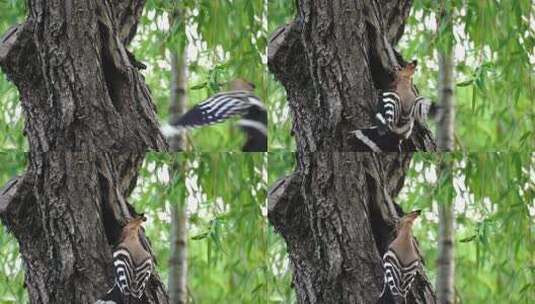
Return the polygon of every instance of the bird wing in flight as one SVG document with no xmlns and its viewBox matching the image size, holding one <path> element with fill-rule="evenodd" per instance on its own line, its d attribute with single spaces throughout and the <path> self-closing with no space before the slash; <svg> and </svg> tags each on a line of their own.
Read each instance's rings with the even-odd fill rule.
<svg viewBox="0 0 535 304">
<path fill-rule="evenodd" d="M 251 106 L 263 106 L 258 97 L 246 91 L 233 91 L 229 92 L 225 92 L 214 95 L 203 102 L 195 106 L 189 111 L 175 121 L 171 122 L 171 125 L 176 128 L 191 128 L 218 123 L 237 115 L 243 115 Z"/>
</svg>

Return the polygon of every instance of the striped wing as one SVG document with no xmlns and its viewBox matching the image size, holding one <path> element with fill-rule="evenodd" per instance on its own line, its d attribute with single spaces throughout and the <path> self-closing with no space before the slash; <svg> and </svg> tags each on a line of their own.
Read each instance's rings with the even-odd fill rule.
<svg viewBox="0 0 535 304">
<path fill-rule="evenodd" d="M 133 262 L 131 255 L 125 248 L 119 248 L 113 252 L 113 262 L 115 273 L 115 282 L 122 294 L 127 296 L 131 295 L 140 299 L 152 272 L 153 267 L 152 258 L 148 258 L 139 265 L 137 267 Z"/>
<path fill-rule="evenodd" d="M 171 122 L 171 125 L 177 128 L 191 128 L 218 123 L 237 115 L 243 115 L 252 106 L 259 106 L 263 107 L 263 105 L 258 97 L 247 91 L 231 91 L 217 94 L 209 98 L 203 102 L 197 105 L 185 114 L 176 120 Z"/>
<path fill-rule="evenodd" d="M 391 128 L 391 132 L 395 134 L 401 138 L 405 140 L 409 138 L 412 132 L 414 124 L 414 119 L 412 115 L 412 110 L 415 108 L 413 107 L 410 114 L 409 115 L 400 117 L 399 122 L 399 124 L 394 126 Z"/>
<path fill-rule="evenodd" d="M 349 141 L 351 142 L 355 151 L 360 152 L 368 152 L 366 151 L 375 152 L 400 152 L 400 139 L 396 136 L 388 132 L 382 132 L 376 127 L 371 127 L 373 128 L 358 129 L 350 133 L 355 136 Z"/>
<path fill-rule="evenodd" d="M 391 130 L 393 126 L 396 125 L 400 115 L 401 108 L 400 101 L 400 97 L 394 92 L 383 92 L 381 99 L 378 105 L 378 111 L 376 115 L 376 119 L 380 126 Z"/>
<path fill-rule="evenodd" d="M 405 266 L 401 264 L 394 250 L 389 249 L 383 257 L 384 267 L 384 278 L 385 284 L 391 291 L 392 295 L 406 297 L 411 287 L 411 285 L 414 279 L 419 267 L 419 260 L 416 260 Z"/>
<path fill-rule="evenodd" d="M 113 252 L 113 263 L 115 275 L 115 283 L 119 288 L 122 294 L 127 295 L 132 295 L 132 290 L 133 282 L 135 278 L 133 270 L 134 270 L 132 260 L 130 254 L 125 248 L 119 248 Z"/>
<path fill-rule="evenodd" d="M 431 107 L 431 102 L 424 97 L 420 96 L 416 98 L 414 106 L 413 115 L 415 119 L 416 120 L 422 124 L 423 124 L 427 121 Z"/>
<path fill-rule="evenodd" d="M 433 105 L 429 100 L 422 96 L 416 98 L 408 114 L 404 115 L 401 110 L 400 99 L 398 95 L 394 92 L 383 92 L 378 111 L 376 115 L 376 120 L 381 128 L 386 128 L 401 138 L 406 139 L 411 135 L 414 125 L 414 121 L 418 121 L 420 124 L 424 124 L 427 120 Z"/>
<path fill-rule="evenodd" d="M 152 262 L 152 258 L 148 258 L 142 263 L 136 267 L 135 272 L 135 279 L 132 290 L 132 294 L 137 298 L 141 298 L 142 294 L 151 275 L 153 266 Z"/>
</svg>

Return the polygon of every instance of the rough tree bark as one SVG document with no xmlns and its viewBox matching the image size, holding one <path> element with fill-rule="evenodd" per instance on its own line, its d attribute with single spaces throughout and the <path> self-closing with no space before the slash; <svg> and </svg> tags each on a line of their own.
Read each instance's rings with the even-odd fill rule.
<svg viewBox="0 0 535 304">
<path fill-rule="evenodd" d="M 271 223 L 280 234 L 285 238 L 294 275 L 293 283 L 299 303 L 376 303 L 383 286 L 382 256 L 395 236 L 395 224 L 400 215 L 400 211 L 393 198 L 398 194 L 403 185 L 405 174 L 410 162 L 411 154 L 336 153 L 327 153 L 317 152 L 297 156 L 298 162 L 296 170 L 293 174 L 278 181 L 270 190 L 268 216 Z M 406 303 L 435 303 L 434 296 L 431 286 L 422 268 Z"/>
<path fill-rule="evenodd" d="M 12 179 L 0 192 L 0 216 L 2 221 L 18 241 L 25 268 L 25 283 L 31 303 L 92 303 L 106 292 L 113 284 L 113 276 L 111 254 L 113 245 L 117 243 L 120 231 L 126 220 L 137 215 L 126 199 L 135 187 L 138 171 L 143 159 L 143 153 L 127 153 L 119 154 L 84 152 L 68 152 L 59 151 L 44 153 L 29 153 L 29 165 L 24 175 Z M 167 297 L 162 283 L 155 272 L 150 279 L 143 303 L 167 303 Z"/>
<path fill-rule="evenodd" d="M 128 203 L 127 198 L 135 186 L 139 169 L 146 149 L 165 150 L 166 144 L 159 130 L 149 91 L 138 68 L 143 67 L 125 48 L 135 34 L 137 23 L 142 11 L 144 0 L 107 1 L 53 1 L 36 0 L 28 2 L 28 17 L 24 23 L 11 28 L 0 41 L 0 66 L 19 90 L 25 121 L 25 131 L 30 147 L 28 167 L 23 175 L 12 179 L 0 192 L 0 218 L 18 240 L 25 268 L 25 283 L 31 303 L 92 303 L 113 285 L 111 258 L 112 246 L 117 242 L 122 225 L 136 213 Z M 157 273 L 153 273 L 142 303 L 167 303 L 167 295 Z"/>
<path fill-rule="evenodd" d="M 271 223 L 286 240 L 294 276 L 293 283 L 299 303 L 376 303 L 383 285 L 382 255 L 394 237 L 394 227 L 402 212 L 393 200 L 401 189 L 411 157 L 408 153 L 394 154 L 351 153 L 335 151 L 351 151 L 348 135 L 352 130 L 369 126 L 379 90 L 385 88 L 391 79 L 391 70 L 402 58 L 390 47 L 400 39 L 410 7 L 409 0 L 383 1 L 353 1 L 349 0 L 321 1 L 299 0 L 297 19 L 276 31 L 271 38 L 268 50 L 268 64 L 271 71 L 286 88 L 289 105 L 293 115 L 293 131 L 297 145 L 297 167 L 294 173 L 278 181 L 270 190 L 268 215 Z M 406 303 L 435 303 L 435 295 L 422 268 Z M 434 140 L 426 127 L 418 125 L 410 139 L 404 143 L 402 150 L 435 150 Z"/>
<path fill-rule="evenodd" d="M 17 87 L 20 93 L 25 122 L 25 131 L 31 150 L 42 152 L 59 150 L 70 151 L 142 151 L 147 149 L 166 150 L 166 143 L 159 131 L 153 103 L 143 77 L 137 68 L 142 66 L 125 47 L 133 37 L 145 0 L 109 1 L 92 0 L 88 1 L 73 0 L 65 1 L 54 1 L 36 0 L 28 2 L 28 17 L 24 23 L 11 28 L 1 41 L 0 48 L 0 66 Z"/>
</svg>

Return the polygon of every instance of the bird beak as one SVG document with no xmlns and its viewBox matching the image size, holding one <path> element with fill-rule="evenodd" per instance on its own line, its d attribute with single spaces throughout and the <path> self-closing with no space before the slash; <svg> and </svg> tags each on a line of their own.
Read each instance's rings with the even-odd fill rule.
<svg viewBox="0 0 535 304">
<path fill-rule="evenodd" d="M 406 216 L 414 219 L 418 217 L 420 214 L 421 216 L 421 209 L 417 209 L 419 210 L 415 210 L 407 214 Z"/>
<path fill-rule="evenodd" d="M 417 66 L 417 60 L 413 60 L 413 61 L 407 64 L 406 69 L 410 74 L 410 75 L 414 74 L 415 71 Z"/>
</svg>

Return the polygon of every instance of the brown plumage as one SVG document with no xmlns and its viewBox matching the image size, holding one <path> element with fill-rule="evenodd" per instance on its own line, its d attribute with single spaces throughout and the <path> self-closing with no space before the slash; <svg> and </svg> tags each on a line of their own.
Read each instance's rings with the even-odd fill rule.
<svg viewBox="0 0 535 304">
<path fill-rule="evenodd" d="M 139 235 L 142 223 L 146 220 L 145 217 L 139 217 L 132 220 L 125 225 L 122 230 L 119 243 L 113 253 L 113 261 L 115 272 L 115 281 L 121 292 L 125 296 L 133 296 L 137 298 L 141 298 L 147 282 L 150 277 L 153 267 L 153 263 L 151 254 L 143 246 Z"/>
<path fill-rule="evenodd" d="M 407 115 L 410 111 L 412 106 L 415 101 L 417 96 L 414 90 L 412 79 L 416 70 L 417 65 L 417 61 L 415 60 L 406 65 L 405 67 L 399 68 L 395 71 L 394 80 L 392 84 L 392 91 L 396 92 L 400 98 L 402 111 L 402 115 Z"/>
<path fill-rule="evenodd" d="M 392 242 L 383 257 L 384 273 L 384 285 L 382 295 L 386 290 L 387 285 L 392 296 L 405 298 L 408 293 L 420 265 L 420 258 L 412 234 L 412 226 L 416 218 L 420 215 L 421 211 L 417 210 L 404 216 L 401 220 L 398 226 L 396 238 Z"/>
<path fill-rule="evenodd" d="M 402 264 L 407 265 L 419 258 L 414 242 L 412 235 L 412 227 L 415 219 L 419 216 L 421 212 L 420 210 L 416 210 L 404 216 L 400 221 L 398 225 L 397 237 L 392 242 L 388 247 L 392 249 L 397 253 L 399 259 Z"/>
<path fill-rule="evenodd" d="M 229 87 L 230 91 L 243 91 L 254 92 L 256 86 L 251 82 L 241 78 L 238 78 L 233 80 L 229 83 Z"/>
<path fill-rule="evenodd" d="M 126 224 L 121 233 L 120 242 L 117 247 L 123 247 L 128 249 L 132 257 L 133 261 L 136 265 L 151 257 L 150 253 L 143 247 L 139 236 L 139 232 L 141 228 L 142 223 L 147 219 L 143 217 L 139 217 L 135 219 Z"/>
</svg>

